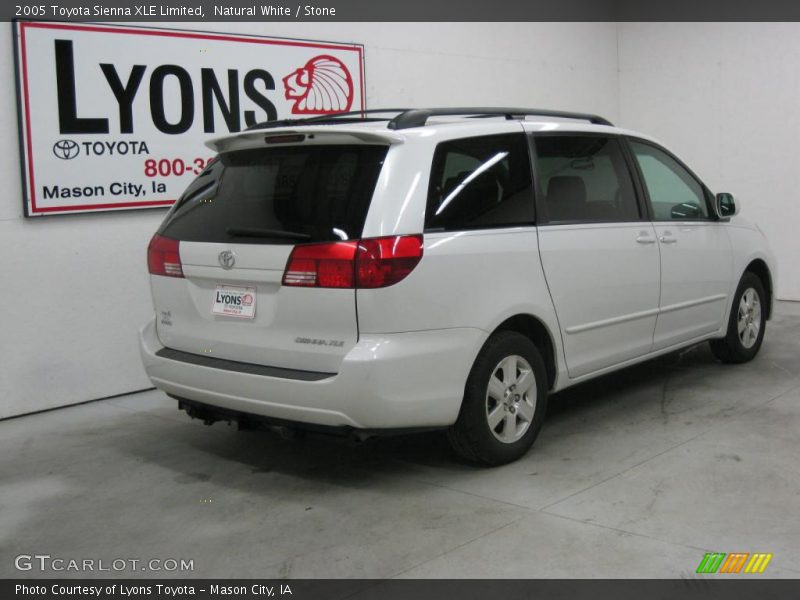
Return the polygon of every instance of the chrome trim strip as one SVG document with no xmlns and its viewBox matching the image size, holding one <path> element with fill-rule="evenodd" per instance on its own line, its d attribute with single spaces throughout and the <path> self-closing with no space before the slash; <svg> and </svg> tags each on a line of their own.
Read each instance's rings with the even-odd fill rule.
<svg viewBox="0 0 800 600">
<path fill-rule="evenodd" d="M 727 294 L 718 294 L 713 296 L 678 303 L 659 308 L 647 310 L 585 324 L 573 326 L 565 329 L 565 333 L 570 334 L 576 334 L 595 329 L 600 328 L 649 317 L 656 315 L 668 313 L 698 305 L 724 300 L 727 298 Z"/>
<path fill-rule="evenodd" d="M 668 313 L 698 305 L 724 300 L 727 298 L 727 294 L 718 294 L 716 295 L 675 304 L 660 308 L 659 313 Z"/>
<path fill-rule="evenodd" d="M 576 326 L 570 327 L 565 329 L 566 334 L 571 334 L 580 333 L 594 329 L 610 326 L 629 321 L 636 320 L 656 315 L 659 313 L 659 309 L 655 308 L 630 314 Z"/>
</svg>

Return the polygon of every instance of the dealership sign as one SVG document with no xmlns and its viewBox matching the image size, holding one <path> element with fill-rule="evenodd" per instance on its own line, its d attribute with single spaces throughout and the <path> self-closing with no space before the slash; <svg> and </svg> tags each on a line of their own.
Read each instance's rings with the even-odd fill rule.
<svg viewBox="0 0 800 600">
<path fill-rule="evenodd" d="M 357 45 L 134 27 L 20 21 L 15 24 L 22 167 L 24 183 L 26 216 L 169 206 L 212 157 L 203 141 L 266 121 L 365 109 L 363 46 Z"/>
</svg>

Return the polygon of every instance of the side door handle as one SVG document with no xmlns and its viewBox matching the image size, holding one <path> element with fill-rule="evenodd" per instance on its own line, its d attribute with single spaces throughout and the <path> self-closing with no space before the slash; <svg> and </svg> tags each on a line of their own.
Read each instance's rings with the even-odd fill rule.
<svg viewBox="0 0 800 600">
<path fill-rule="evenodd" d="M 674 244 L 678 242 L 677 238 L 666 235 L 663 235 L 659 237 L 659 241 L 664 244 Z"/>
<path fill-rule="evenodd" d="M 656 243 L 655 237 L 650 235 L 648 231 L 643 229 L 638 232 L 638 236 L 636 238 L 636 243 L 643 244 L 647 245 Z"/>
</svg>

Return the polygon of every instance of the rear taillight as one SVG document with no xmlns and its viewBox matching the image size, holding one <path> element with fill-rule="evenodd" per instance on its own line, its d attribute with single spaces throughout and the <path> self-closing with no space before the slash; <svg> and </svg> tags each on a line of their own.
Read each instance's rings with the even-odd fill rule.
<svg viewBox="0 0 800 600">
<path fill-rule="evenodd" d="M 421 235 L 406 235 L 338 242 L 301 245 L 296 246 L 289 257 L 283 278 L 283 284 L 287 286 L 338 288 L 377 288 L 390 286 L 404 279 L 421 260 L 423 248 L 423 239 Z"/>
<path fill-rule="evenodd" d="M 174 277 L 184 277 L 179 252 L 179 241 L 168 238 L 155 234 L 151 240 L 148 249 L 148 269 L 150 274 Z"/>
<path fill-rule="evenodd" d="M 340 288 L 352 288 L 354 281 L 354 260 L 357 244 L 356 240 L 340 242 L 299 245 L 295 247 L 289 257 L 283 278 L 283 284 L 289 286 Z"/>
<path fill-rule="evenodd" d="M 358 249 L 356 263 L 356 280 L 358 288 L 378 288 L 390 286 L 402 280 L 414 269 L 421 259 L 423 248 L 423 240 L 421 235 L 410 235 L 408 236 L 395 236 L 360 240 Z"/>
</svg>

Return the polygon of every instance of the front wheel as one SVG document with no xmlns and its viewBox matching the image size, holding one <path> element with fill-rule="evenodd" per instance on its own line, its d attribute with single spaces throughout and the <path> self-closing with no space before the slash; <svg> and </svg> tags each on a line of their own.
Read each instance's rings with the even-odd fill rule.
<svg viewBox="0 0 800 600">
<path fill-rule="evenodd" d="M 471 462 L 494 466 L 511 462 L 523 456 L 529 449 L 539 433 L 546 410 L 547 396 L 546 373 L 543 360 L 537 348 L 530 339 L 516 332 L 500 331 L 491 336 L 480 352 L 468 377 L 461 409 L 457 422 L 448 430 L 448 437 L 455 452 Z"/>
<path fill-rule="evenodd" d="M 737 289 L 729 318 L 727 333 L 723 339 L 711 340 L 710 344 L 713 354 L 721 361 L 727 363 L 742 363 L 752 360 L 758 352 L 762 343 L 766 326 L 766 296 L 761 279 L 751 272 L 746 272 L 743 276 Z"/>
</svg>

